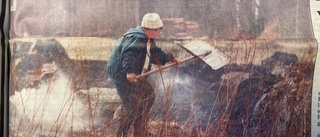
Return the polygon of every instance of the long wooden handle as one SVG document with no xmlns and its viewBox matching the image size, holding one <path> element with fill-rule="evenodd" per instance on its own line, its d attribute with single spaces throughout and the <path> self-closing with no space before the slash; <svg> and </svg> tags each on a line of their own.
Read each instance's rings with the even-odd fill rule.
<svg viewBox="0 0 320 137">
<path fill-rule="evenodd" d="M 178 65 L 177 63 L 170 63 L 170 64 L 163 66 L 157 69 L 153 70 L 150 71 L 137 76 L 136 79 L 140 79 L 140 78 L 148 76 L 152 74 L 168 68 Z M 186 62 L 200 57 L 209 55 L 209 53 L 210 55 L 212 51 L 208 51 L 202 54 L 189 57 L 180 61 L 180 64 Z"/>
</svg>

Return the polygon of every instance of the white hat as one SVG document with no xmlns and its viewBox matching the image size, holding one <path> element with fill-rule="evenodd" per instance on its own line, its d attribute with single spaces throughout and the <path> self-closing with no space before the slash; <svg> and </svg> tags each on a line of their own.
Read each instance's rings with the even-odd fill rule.
<svg viewBox="0 0 320 137">
<path fill-rule="evenodd" d="M 163 23 L 160 18 L 160 16 L 156 13 L 148 13 L 144 15 L 141 25 L 141 27 L 152 29 L 157 29 L 163 27 Z"/>
</svg>

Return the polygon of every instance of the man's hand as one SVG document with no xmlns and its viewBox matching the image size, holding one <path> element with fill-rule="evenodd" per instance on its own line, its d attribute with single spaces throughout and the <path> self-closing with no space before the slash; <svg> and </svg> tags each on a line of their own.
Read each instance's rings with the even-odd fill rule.
<svg viewBox="0 0 320 137">
<path fill-rule="evenodd" d="M 172 63 L 176 63 L 178 66 L 180 64 L 180 60 L 177 58 L 172 59 L 170 62 Z"/>
<path fill-rule="evenodd" d="M 137 82 L 136 75 L 135 73 L 128 73 L 127 76 L 127 80 L 132 83 Z"/>
</svg>

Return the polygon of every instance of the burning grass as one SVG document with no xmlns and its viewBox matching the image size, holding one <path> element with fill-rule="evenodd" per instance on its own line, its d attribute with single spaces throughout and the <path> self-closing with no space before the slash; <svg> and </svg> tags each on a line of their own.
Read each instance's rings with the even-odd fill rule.
<svg viewBox="0 0 320 137">
<path fill-rule="evenodd" d="M 232 64 L 217 72 L 206 71 L 205 67 L 198 64 L 200 69 L 196 65 L 188 64 L 184 71 L 171 70 L 172 73 L 160 75 L 153 84 L 157 91 L 157 102 L 153 106 L 148 126 L 148 136 L 153 137 L 180 137 L 239 136 L 310 136 L 311 93 L 314 64 L 316 52 L 313 41 L 298 42 L 294 41 L 264 41 L 260 40 L 234 41 L 223 41 L 213 40 L 208 42 L 215 46 L 232 58 Z M 82 75 L 76 78 L 86 85 L 87 89 L 81 89 L 75 85 L 74 80 L 59 71 L 49 72 L 54 75 L 33 74 L 39 75 L 40 84 L 35 88 L 23 88 L 10 97 L 10 130 L 11 136 L 90 136 L 113 136 L 118 124 L 112 120 L 112 114 L 119 104 L 119 101 L 110 102 L 116 94 L 114 89 L 109 91 L 107 87 L 102 88 L 88 87 L 88 66 L 80 64 L 81 68 L 75 73 Z M 114 40 L 99 38 L 57 38 L 71 59 L 80 60 L 102 60 L 106 61 L 116 41 Z M 276 64 L 284 71 L 275 76 L 261 71 L 262 60 L 270 57 L 278 51 L 297 55 L 299 61 L 290 65 Z M 159 41 L 159 45 L 168 51 L 173 51 L 177 56 L 182 58 L 190 55 L 173 47 L 174 43 L 167 41 Z M 219 81 L 213 81 L 212 77 L 218 77 Z M 101 82 L 108 82 L 106 78 Z M 29 39 L 23 41 L 36 41 Z M 55 102 L 61 104 L 51 104 Z M 12 40 L 12 42 L 20 40 Z"/>
</svg>

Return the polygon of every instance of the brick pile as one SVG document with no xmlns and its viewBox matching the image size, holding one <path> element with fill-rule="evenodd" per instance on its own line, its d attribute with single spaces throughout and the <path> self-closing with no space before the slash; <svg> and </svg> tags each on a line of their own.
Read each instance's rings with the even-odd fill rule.
<svg viewBox="0 0 320 137">
<path fill-rule="evenodd" d="M 162 18 L 163 24 L 164 22 L 164 27 L 162 33 L 160 34 L 160 38 L 173 39 L 184 39 L 197 38 L 201 37 L 200 32 L 200 27 L 198 22 L 186 20 L 183 18 Z"/>
</svg>

